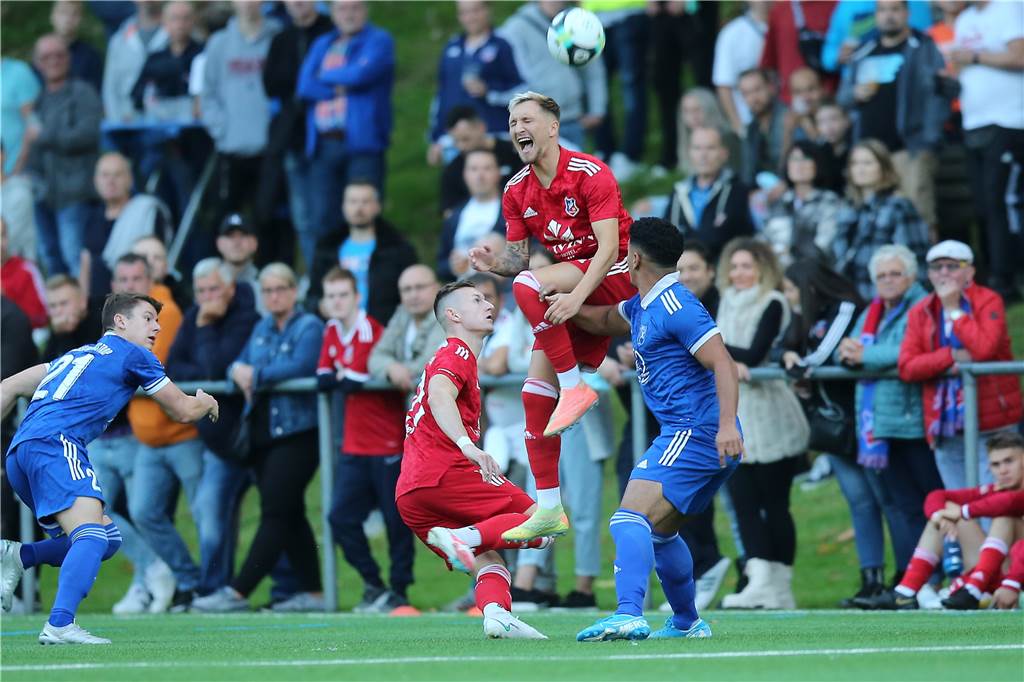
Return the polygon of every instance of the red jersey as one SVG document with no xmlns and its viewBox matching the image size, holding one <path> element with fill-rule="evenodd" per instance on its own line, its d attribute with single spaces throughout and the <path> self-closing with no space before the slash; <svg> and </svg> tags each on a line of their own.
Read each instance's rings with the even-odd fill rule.
<svg viewBox="0 0 1024 682">
<path fill-rule="evenodd" d="M 560 146 L 558 167 L 550 187 L 544 189 L 529 164 L 514 175 L 505 186 L 502 202 L 503 216 L 507 224 L 507 241 L 514 242 L 534 237 L 560 262 L 592 258 L 596 253 L 598 245 L 591 223 L 606 219 L 617 219 L 619 235 L 619 260 L 625 256 L 632 219 L 622 203 L 621 191 L 614 176 L 608 166 L 595 157 L 579 152 L 572 152 Z"/>
<path fill-rule="evenodd" d="M 396 489 L 396 498 L 415 489 L 436 486 L 446 472 L 453 469 L 477 470 L 478 466 L 467 458 L 456 445 L 439 427 L 430 410 L 429 401 L 429 383 L 434 376 L 443 375 L 452 381 L 458 390 L 456 403 L 465 431 L 474 442 L 480 439 L 481 398 L 476 357 L 462 340 L 450 337 L 425 367 L 419 386 L 405 421 L 406 437 L 401 472 Z"/>
<path fill-rule="evenodd" d="M 48 323 L 48 316 L 45 300 L 45 294 L 42 277 L 34 264 L 18 256 L 12 256 L 5 261 L 0 269 L 0 291 L 17 305 L 28 318 L 33 329 L 46 327 Z"/>
<path fill-rule="evenodd" d="M 953 490 L 935 490 L 927 495 L 924 505 L 925 516 L 930 518 L 932 514 L 945 508 L 946 502 L 953 502 L 960 506 L 963 518 L 995 517 L 1000 516 L 1018 516 L 1024 513 L 1024 491 L 1017 490 L 1005 491 L 998 491 L 992 483 L 977 487 Z"/>
<path fill-rule="evenodd" d="M 346 399 L 342 452 L 355 455 L 392 455 L 401 452 L 404 435 L 403 417 L 405 410 L 403 395 L 397 391 L 352 393 Z M 329 320 L 325 330 L 316 374 L 335 374 L 342 369 L 345 377 L 362 383 L 369 379 L 368 362 L 371 351 L 383 334 L 383 326 L 360 310 L 358 320 L 346 334 L 337 320 Z"/>
</svg>

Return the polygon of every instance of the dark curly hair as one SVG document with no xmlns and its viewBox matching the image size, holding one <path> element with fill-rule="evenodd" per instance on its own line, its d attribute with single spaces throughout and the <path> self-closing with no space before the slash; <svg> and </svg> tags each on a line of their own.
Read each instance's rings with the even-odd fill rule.
<svg viewBox="0 0 1024 682">
<path fill-rule="evenodd" d="M 655 217 L 644 217 L 632 223 L 630 230 L 630 244 L 659 266 L 673 270 L 684 249 L 684 239 L 682 233 L 670 222 L 664 219 Z"/>
</svg>

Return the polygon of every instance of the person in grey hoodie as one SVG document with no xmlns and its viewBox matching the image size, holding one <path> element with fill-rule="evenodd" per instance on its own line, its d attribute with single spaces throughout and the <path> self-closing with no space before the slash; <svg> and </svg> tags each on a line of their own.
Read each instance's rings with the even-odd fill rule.
<svg viewBox="0 0 1024 682">
<path fill-rule="evenodd" d="M 598 57 L 582 68 L 565 65 L 551 58 L 547 45 L 547 29 L 554 16 L 569 5 L 559 0 L 541 0 L 524 4 L 502 24 L 496 33 L 511 44 L 517 68 L 528 89 L 554 98 L 561 106 L 561 138 L 580 148 L 584 145 L 585 133 L 596 128 L 603 120 L 607 112 L 608 96 L 604 58 Z"/>
<path fill-rule="evenodd" d="M 262 74 L 271 39 L 283 28 L 276 20 L 263 16 L 259 2 L 233 2 L 235 15 L 225 28 L 213 34 L 208 41 L 200 105 L 203 123 L 214 142 L 220 164 L 218 193 L 221 215 L 244 210 L 255 202 L 268 135 L 270 115 L 269 102 L 262 81 Z"/>
</svg>

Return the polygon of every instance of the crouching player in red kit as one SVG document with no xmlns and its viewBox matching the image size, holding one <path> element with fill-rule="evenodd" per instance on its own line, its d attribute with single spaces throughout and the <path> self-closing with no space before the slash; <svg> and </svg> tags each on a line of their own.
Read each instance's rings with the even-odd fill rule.
<svg viewBox="0 0 1024 682">
<path fill-rule="evenodd" d="M 434 313 L 449 337 L 426 366 L 406 420 L 404 455 L 396 492 L 398 510 L 409 529 L 452 567 L 476 575 L 476 603 L 484 615 L 484 633 L 491 638 L 547 639 L 543 634 L 511 615 L 511 576 L 497 550 L 503 549 L 542 548 L 550 542 L 550 537 L 523 542 L 504 541 L 501 534 L 525 521 L 535 505 L 527 494 L 504 478 L 495 460 L 473 443 L 480 438 L 481 405 L 477 360 L 485 336 L 493 330 L 494 308 L 471 283 L 464 281 L 445 285 L 435 298 Z"/>
<path fill-rule="evenodd" d="M 620 189 L 608 166 L 593 156 L 567 150 L 558 144 L 560 107 L 552 98 L 531 91 L 513 97 L 509 106 L 509 132 L 525 168 L 511 178 L 504 189 L 502 211 L 508 227 L 505 251 L 495 255 L 487 246 L 471 248 L 469 254 L 473 268 L 515 278 L 512 290 L 519 306 L 532 328 L 536 341 L 522 394 L 526 425 L 526 447 L 537 486 L 538 509 L 528 522 L 504 535 L 510 541 L 565 533 L 559 486 L 560 433 L 575 424 L 598 401 L 598 394 L 580 378 L 581 369 L 595 370 L 605 358 L 610 337 L 586 333 L 569 321 L 584 305 L 614 305 L 637 293 L 630 282 L 625 260 L 631 218 L 623 206 Z M 539 240 L 558 262 L 533 271 L 528 271 L 530 238 Z"/>
</svg>

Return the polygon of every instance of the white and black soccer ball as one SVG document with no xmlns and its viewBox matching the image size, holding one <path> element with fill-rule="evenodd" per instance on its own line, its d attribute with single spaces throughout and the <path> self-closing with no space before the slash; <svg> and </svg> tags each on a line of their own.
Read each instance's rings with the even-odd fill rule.
<svg viewBox="0 0 1024 682">
<path fill-rule="evenodd" d="M 563 11 L 556 15 L 548 28 L 547 37 L 549 51 L 556 60 L 568 65 L 578 67 L 585 65 L 602 53 L 605 45 L 605 34 L 603 26 L 595 14 L 583 8 L 575 7 Z"/>
</svg>

